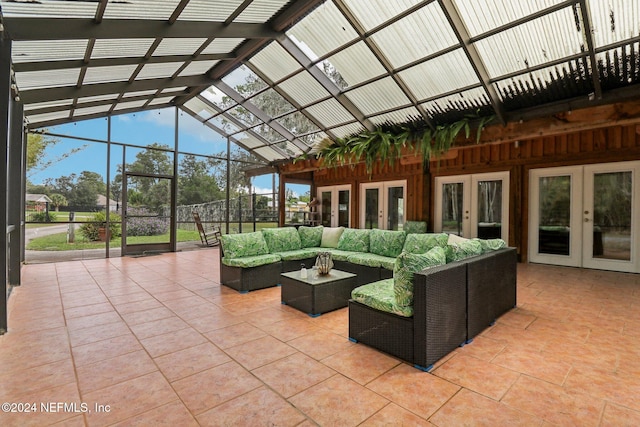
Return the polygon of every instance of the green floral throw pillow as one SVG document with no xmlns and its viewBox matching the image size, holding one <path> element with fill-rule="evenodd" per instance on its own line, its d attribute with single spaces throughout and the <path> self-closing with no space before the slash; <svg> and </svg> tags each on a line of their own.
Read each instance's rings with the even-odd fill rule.
<svg viewBox="0 0 640 427">
<path fill-rule="evenodd" d="M 284 227 L 280 228 L 271 228 L 263 229 L 262 231 L 270 253 L 284 252 L 301 249 L 301 240 L 298 231 L 293 227 Z"/>
<path fill-rule="evenodd" d="M 423 254 L 415 254 L 403 252 L 396 258 L 393 275 L 394 281 L 394 292 L 396 303 L 400 306 L 411 306 L 413 303 L 413 294 L 414 286 L 413 281 L 414 273 L 424 270 L 424 269 L 438 265 L 444 265 L 446 261 L 445 251 L 442 247 L 436 246 L 428 252 Z"/>
<path fill-rule="evenodd" d="M 373 253 L 389 257 L 397 257 L 402 251 L 404 245 L 406 234 L 404 231 L 383 230 L 377 229 L 372 229 L 370 233 L 370 252 Z"/>
<path fill-rule="evenodd" d="M 446 250 L 445 249 L 447 263 L 458 261 L 469 257 L 482 254 L 483 252 L 481 244 L 476 240 L 466 240 L 459 243 L 452 243 L 448 244 Z"/>
<path fill-rule="evenodd" d="M 404 252 L 415 253 L 425 253 L 437 246 L 445 248 L 448 240 L 448 235 L 445 233 L 425 233 L 423 234 L 407 234 L 403 250 Z"/>
<path fill-rule="evenodd" d="M 346 228 L 339 239 L 337 249 L 346 251 L 361 252 L 369 252 L 370 234 L 370 229 L 358 229 Z"/>
<path fill-rule="evenodd" d="M 304 248 L 316 247 L 320 247 L 324 227 L 321 225 L 313 227 L 305 226 L 299 226 L 298 231 L 301 242 L 301 247 Z"/>
<path fill-rule="evenodd" d="M 252 233 L 234 234 L 226 234 L 221 236 L 221 242 L 224 256 L 228 258 L 238 258 L 242 257 L 268 254 L 269 252 L 267 245 L 262 232 L 250 232 Z"/>
<path fill-rule="evenodd" d="M 426 233 L 427 229 L 427 225 L 426 221 L 406 221 L 403 226 L 403 232 L 404 230 L 407 234 L 418 233 Z"/>
<path fill-rule="evenodd" d="M 475 238 L 471 240 L 479 242 L 481 246 L 484 254 L 485 253 L 507 247 L 507 245 L 505 241 L 501 239 L 481 239 Z"/>
</svg>

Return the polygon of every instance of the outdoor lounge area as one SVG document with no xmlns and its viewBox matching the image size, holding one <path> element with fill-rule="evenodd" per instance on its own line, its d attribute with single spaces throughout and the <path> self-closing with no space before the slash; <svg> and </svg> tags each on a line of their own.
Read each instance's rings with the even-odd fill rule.
<svg viewBox="0 0 640 427">
<path fill-rule="evenodd" d="M 276 287 L 242 294 L 219 284 L 220 271 L 217 248 L 137 258 L 122 258 L 24 266 L 24 285 L 15 289 L 9 304 L 11 332 L 0 337 L 0 395 L 2 402 L 37 403 L 37 413 L 0 413 L 1 426 L 90 425 L 227 425 L 354 426 L 358 425 L 515 426 L 571 425 L 588 426 L 634 426 L 640 424 L 640 325 L 636 311 L 640 300 L 639 275 L 550 266 L 518 264 L 518 305 L 470 343 L 445 356 L 429 374 L 366 346 L 349 342 L 347 307 L 315 318 L 280 303 L 280 289 Z M 56 408 L 55 402 L 89 405 L 87 414 Z M 43 413 L 39 403 L 54 402 L 52 413 Z"/>
</svg>

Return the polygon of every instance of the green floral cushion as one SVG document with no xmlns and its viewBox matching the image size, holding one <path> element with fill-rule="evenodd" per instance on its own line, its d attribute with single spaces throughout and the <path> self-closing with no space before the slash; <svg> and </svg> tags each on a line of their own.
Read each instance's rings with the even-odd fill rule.
<svg viewBox="0 0 640 427">
<path fill-rule="evenodd" d="M 405 240 L 406 234 L 404 231 L 383 230 L 377 229 L 372 229 L 370 235 L 370 252 L 380 255 L 396 258 L 402 251 Z"/>
<path fill-rule="evenodd" d="M 359 253 L 355 254 L 351 253 L 347 260 L 350 263 L 372 267 L 380 267 L 385 268 L 392 271 L 395 263 L 395 258 L 375 254 L 367 253 Z"/>
<path fill-rule="evenodd" d="M 283 227 L 281 228 L 267 228 L 262 230 L 263 235 L 269 249 L 269 253 L 275 253 L 301 249 L 301 240 L 298 231 L 293 227 Z"/>
<path fill-rule="evenodd" d="M 323 230 L 320 246 L 324 248 L 337 248 L 338 243 L 341 236 L 344 231 L 345 227 L 325 227 Z"/>
<path fill-rule="evenodd" d="M 413 281 L 414 273 L 421 271 L 427 268 L 439 265 L 444 265 L 446 261 L 445 251 L 442 247 L 436 246 L 428 252 L 423 254 L 415 254 L 404 252 L 397 257 L 393 275 L 393 287 L 397 305 L 402 306 L 411 306 L 413 303 L 413 294 L 414 286 Z"/>
<path fill-rule="evenodd" d="M 404 244 L 403 251 L 416 254 L 425 253 L 437 246 L 445 248 L 448 240 L 448 235 L 445 233 L 424 233 L 422 234 L 408 234 Z"/>
<path fill-rule="evenodd" d="M 317 252 L 330 252 L 332 256 L 332 260 L 337 261 L 347 261 L 349 256 L 353 255 L 353 252 L 349 251 L 345 251 L 333 248 L 318 248 Z"/>
<path fill-rule="evenodd" d="M 224 256 L 230 258 L 239 258 L 247 256 L 264 255 L 269 253 L 269 249 L 265 240 L 262 232 L 250 232 L 252 233 L 232 234 L 225 234 L 221 236 L 221 242 Z"/>
<path fill-rule="evenodd" d="M 281 261 L 281 257 L 276 254 L 264 254 L 266 255 L 246 256 L 248 257 L 237 258 L 223 257 L 221 262 L 225 265 L 233 267 L 238 267 L 247 268 L 260 266 L 275 263 Z"/>
<path fill-rule="evenodd" d="M 447 263 L 458 261 L 472 256 L 479 255 L 483 253 L 482 246 L 477 240 L 468 240 L 458 243 L 454 243 L 448 244 L 445 250 Z"/>
<path fill-rule="evenodd" d="M 346 228 L 339 239 L 337 249 L 356 252 L 369 252 L 369 241 L 370 229 L 358 229 Z"/>
<path fill-rule="evenodd" d="M 302 260 L 315 257 L 318 253 L 314 250 L 311 250 L 307 248 L 301 249 L 289 251 L 281 252 L 276 252 L 275 254 L 279 255 L 283 261 Z"/>
<path fill-rule="evenodd" d="M 352 292 L 352 299 L 377 310 L 396 314 L 400 316 L 407 317 L 413 316 L 413 306 L 399 306 L 396 303 L 393 287 L 393 279 L 386 279 L 355 288 Z"/>
<path fill-rule="evenodd" d="M 427 225 L 426 221 L 406 221 L 403 226 L 403 231 L 408 234 L 415 233 L 426 233 L 427 229 Z"/>
<path fill-rule="evenodd" d="M 505 241 L 501 239 L 481 239 L 475 238 L 471 240 L 478 241 L 481 245 L 483 253 L 494 251 L 499 249 L 507 247 L 507 245 Z"/>
<path fill-rule="evenodd" d="M 320 225 L 320 226 L 311 227 L 307 226 L 300 226 L 298 229 L 299 236 L 301 241 L 301 248 L 311 248 L 320 247 L 323 231 L 324 226 Z"/>
</svg>

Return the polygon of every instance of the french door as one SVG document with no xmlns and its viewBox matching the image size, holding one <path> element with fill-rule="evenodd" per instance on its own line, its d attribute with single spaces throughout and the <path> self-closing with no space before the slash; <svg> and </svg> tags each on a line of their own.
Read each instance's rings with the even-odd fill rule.
<svg viewBox="0 0 640 427">
<path fill-rule="evenodd" d="M 406 201 L 406 180 L 401 181 L 393 181 L 370 183 L 363 183 L 360 187 L 360 206 L 363 207 L 360 211 L 360 228 L 367 229 L 378 228 L 376 229 L 401 230 L 405 221 Z"/>
<path fill-rule="evenodd" d="M 350 201 L 351 185 L 339 185 L 341 186 L 322 187 L 318 188 L 318 198 L 321 202 L 320 209 L 320 224 L 327 227 L 336 227 L 341 226 L 346 227 L 350 227 Z"/>
<path fill-rule="evenodd" d="M 435 177 L 435 197 L 434 228 L 436 232 L 444 232 L 464 237 L 495 238 L 500 238 L 508 242 L 509 208 L 509 172 L 462 175 L 442 177 Z"/>
<path fill-rule="evenodd" d="M 529 260 L 533 262 L 627 272 L 640 272 L 638 250 L 640 243 L 640 201 L 638 195 L 640 184 L 640 161 L 530 170 L 529 245 Z"/>
</svg>

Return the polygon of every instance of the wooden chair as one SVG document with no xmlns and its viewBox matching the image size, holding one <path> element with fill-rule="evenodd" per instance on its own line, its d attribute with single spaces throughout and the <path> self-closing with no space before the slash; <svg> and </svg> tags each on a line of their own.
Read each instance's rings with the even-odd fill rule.
<svg viewBox="0 0 640 427">
<path fill-rule="evenodd" d="M 201 220 L 198 212 L 192 212 L 193 216 L 195 222 L 200 236 L 202 244 L 210 247 L 218 245 L 220 242 L 221 232 L 219 227 L 213 226 L 209 229 L 205 230 Z"/>
</svg>

